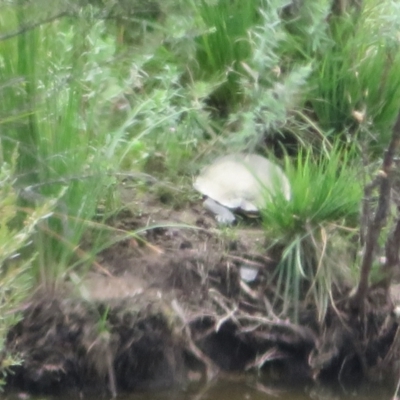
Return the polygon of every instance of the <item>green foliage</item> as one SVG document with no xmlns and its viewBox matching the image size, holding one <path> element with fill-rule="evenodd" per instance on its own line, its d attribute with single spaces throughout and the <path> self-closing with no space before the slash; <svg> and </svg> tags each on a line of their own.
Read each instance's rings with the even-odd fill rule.
<svg viewBox="0 0 400 400">
<path fill-rule="evenodd" d="M 259 8 L 262 2 L 258 0 L 243 1 L 239 0 L 218 0 L 214 1 L 202 0 L 193 4 L 205 27 L 205 31 L 196 38 L 197 47 L 196 62 L 196 76 L 202 79 L 219 81 L 219 86 L 212 96 L 212 103 L 221 107 L 234 107 L 242 97 L 240 80 L 244 70 L 242 64 L 251 54 L 251 48 L 248 38 L 248 30 L 260 21 Z"/>
<path fill-rule="evenodd" d="M 0 103 L 4 111 L 2 140 L 4 160 L 10 160 L 12 144 L 18 143 L 20 151 L 17 185 L 21 188 L 22 203 L 27 207 L 34 208 L 52 198 L 58 198 L 54 214 L 40 225 L 40 230 L 33 236 L 38 256 L 35 261 L 37 275 L 43 284 L 51 285 L 63 277 L 68 267 L 79 260 L 76 251 L 90 220 L 95 216 L 97 206 L 111 181 L 108 175 L 110 168 L 104 155 L 108 131 L 105 117 L 111 114 L 103 104 L 98 103 L 99 93 L 104 93 L 106 76 L 99 74 L 98 63 L 104 62 L 104 58 L 113 54 L 111 46 L 106 47 L 110 52 L 95 57 L 96 52 L 103 43 L 99 34 L 99 26 L 91 23 L 83 15 L 72 26 L 68 20 L 41 26 L 8 40 L 0 49 L 0 58 L 5 66 L 2 70 L 1 80 L 8 83 L 0 94 Z M 29 10 L 25 8 L 8 9 L 9 13 L 22 25 Z"/>
<path fill-rule="evenodd" d="M 318 317 L 321 322 L 331 298 L 333 286 L 341 283 L 343 269 L 340 266 L 340 258 L 349 249 L 342 243 L 340 248 L 333 247 L 334 237 L 342 228 L 345 233 L 347 227 L 357 225 L 362 192 L 362 187 L 356 171 L 350 162 L 351 154 L 341 151 L 339 147 L 334 147 L 328 155 L 314 157 L 312 151 L 300 152 L 296 166 L 287 161 L 286 170 L 292 189 L 291 201 L 285 200 L 282 193 L 278 193 L 272 201 L 268 201 L 262 213 L 263 224 L 268 238 L 272 243 L 272 247 L 279 249 L 282 255 L 276 274 L 277 294 L 283 301 L 283 312 L 291 311 L 296 318 L 301 302 L 312 299 L 318 308 Z M 330 259 L 333 255 L 335 262 Z"/>
<path fill-rule="evenodd" d="M 32 238 L 36 233 L 39 225 L 43 223 L 51 216 L 55 201 L 48 201 L 42 204 L 35 209 L 26 210 L 25 217 L 21 229 L 12 228 L 12 222 L 16 217 L 19 210 L 17 206 L 17 195 L 14 189 L 14 171 L 15 157 L 12 157 L 12 164 L 3 163 L 0 170 L 0 295 L 0 387 L 4 382 L 3 380 L 11 367 L 20 361 L 4 351 L 6 336 L 10 328 L 17 323 L 21 316 L 16 311 L 19 305 L 31 291 L 34 282 L 32 274 L 32 265 L 34 261 L 35 253 L 29 258 L 24 258 L 21 254 L 30 244 Z"/>
<path fill-rule="evenodd" d="M 398 31 L 398 8 L 394 1 L 377 2 L 373 0 L 366 1 L 360 15 L 354 10 L 339 17 L 330 15 L 331 2 L 306 0 L 297 6 L 289 6 L 281 1 L 271 1 L 261 7 L 257 23 L 249 28 L 246 42 L 250 47 L 249 53 L 240 63 L 242 68 L 236 90 L 241 96 L 241 107 L 229 116 L 229 127 L 235 127 L 236 132 L 227 137 L 227 147 L 241 150 L 245 148 L 252 150 L 266 139 L 277 138 L 285 143 L 285 138 L 289 132 L 303 145 L 313 144 L 327 138 L 333 143 L 336 139 L 359 140 L 372 145 L 380 152 L 387 142 L 389 133 L 400 104 L 400 84 L 398 43 L 395 39 Z M 359 129 L 361 121 L 364 129 Z"/>
<path fill-rule="evenodd" d="M 310 62 L 306 63 L 298 62 L 281 68 L 282 63 L 280 50 L 290 38 L 281 19 L 282 8 L 284 4 L 279 0 L 270 2 L 259 12 L 260 18 L 258 24 L 249 30 L 248 39 L 252 51 L 246 62 L 241 62 L 244 70 L 240 80 L 241 88 L 244 98 L 241 109 L 229 116 L 229 123 L 234 126 L 238 126 L 237 131 L 226 138 L 227 147 L 240 151 L 245 150 L 252 151 L 269 138 L 288 129 L 293 119 L 293 111 L 297 110 L 302 104 L 302 92 L 307 89 L 308 79 L 312 71 Z"/>
<path fill-rule="evenodd" d="M 18 142 L 20 152 L 17 185 L 21 190 L 21 205 L 32 208 L 51 198 L 58 198 L 55 211 L 49 219 L 42 223 L 33 237 L 38 255 L 35 261 L 36 275 L 42 284 L 51 285 L 63 280 L 70 269 L 90 263 L 97 248 L 96 239 L 91 237 L 91 254 L 84 254 L 78 249 L 92 219 L 97 216 L 98 204 L 108 197 L 115 182 L 114 171 L 140 169 L 151 156 L 160 152 L 166 155 L 165 165 L 170 172 L 180 176 L 204 132 L 200 127 L 209 117 L 203 110 L 202 100 L 208 92 L 204 85 L 186 89 L 179 83 L 182 73 L 173 63 L 178 61 L 165 46 L 152 45 L 132 55 L 121 49 L 117 39 L 103 20 L 95 20 L 93 8 L 74 9 L 74 19 L 60 19 L 54 23 L 44 24 L 0 43 L 0 60 L 4 68 L 0 68 L 1 81 L 7 83 L 0 88 L 1 120 L 3 127 L 1 139 L 3 158 L 10 161 L 13 146 Z M 25 23 L 35 8 L 35 4 L 19 8 L 15 5 L 3 8 L 1 29 L 8 32 Z"/>
<path fill-rule="evenodd" d="M 309 90 L 305 92 L 304 102 L 310 107 L 317 123 L 327 132 L 333 133 L 335 137 L 347 135 L 349 140 L 353 139 L 358 130 L 358 123 L 360 118 L 369 124 L 369 135 L 366 139 L 381 151 L 387 142 L 391 128 L 400 106 L 400 55 L 398 41 L 395 39 L 398 31 L 399 9 L 394 1 L 379 2 L 371 0 L 363 2 L 362 12 L 354 10 L 339 16 L 328 16 L 329 4 L 322 2 L 305 1 L 300 12 L 300 17 L 287 22 L 288 39 L 283 45 L 283 55 L 292 63 L 299 59 L 312 63 L 313 71 L 308 82 Z"/>
</svg>

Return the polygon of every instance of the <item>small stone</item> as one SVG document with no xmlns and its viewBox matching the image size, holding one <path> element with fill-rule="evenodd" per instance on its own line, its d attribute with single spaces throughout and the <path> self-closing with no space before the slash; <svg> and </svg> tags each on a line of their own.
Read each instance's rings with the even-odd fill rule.
<svg viewBox="0 0 400 400">
<path fill-rule="evenodd" d="M 259 271 L 259 269 L 252 266 L 246 265 L 248 264 L 242 264 L 244 265 L 240 266 L 240 271 L 239 269 L 241 279 L 245 282 L 249 283 L 255 281 L 258 275 Z"/>
</svg>

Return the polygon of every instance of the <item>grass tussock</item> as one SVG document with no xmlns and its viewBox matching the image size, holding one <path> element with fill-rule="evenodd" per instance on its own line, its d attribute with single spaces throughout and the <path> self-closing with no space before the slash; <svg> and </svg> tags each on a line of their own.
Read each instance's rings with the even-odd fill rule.
<svg viewBox="0 0 400 400">
<path fill-rule="evenodd" d="M 293 312 L 296 318 L 300 307 L 305 302 L 310 301 L 318 307 L 318 317 L 321 322 L 333 297 L 332 291 L 347 283 L 342 279 L 351 279 L 350 265 L 340 265 L 341 261 L 348 262 L 346 254 L 353 249 L 342 240 L 336 238 L 350 236 L 351 231 L 356 232 L 362 195 L 362 187 L 358 177 L 359 171 L 354 167 L 351 154 L 336 147 L 327 155 L 315 157 L 311 151 L 299 153 L 296 163 L 286 162 L 286 170 L 292 189 L 291 199 L 287 201 L 280 193 L 267 203 L 262 213 L 264 229 L 272 247 L 278 248 L 281 253 L 281 259 L 275 273 L 277 288 L 276 297 L 283 301 L 283 312 Z"/>
</svg>

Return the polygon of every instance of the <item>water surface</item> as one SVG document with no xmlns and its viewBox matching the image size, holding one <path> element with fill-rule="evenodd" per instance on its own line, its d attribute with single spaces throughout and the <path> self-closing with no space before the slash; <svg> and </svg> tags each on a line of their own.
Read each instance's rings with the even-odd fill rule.
<svg viewBox="0 0 400 400">
<path fill-rule="evenodd" d="M 138 392 L 134 394 L 118 396 L 117 400 L 392 400 L 394 394 L 382 387 L 373 389 L 365 389 L 363 394 L 346 393 L 326 389 L 286 390 L 282 389 L 278 390 L 270 388 L 256 382 L 244 382 L 241 378 L 236 382 L 231 379 L 221 379 L 210 384 L 193 386 L 185 390 L 150 391 L 142 392 Z M 76 396 L 72 397 L 48 397 L 44 396 L 38 397 L 30 397 L 23 393 L 11 395 L 0 395 L 0 400 L 75 400 L 80 399 Z M 98 400 L 112 398 L 105 396 L 95 398 L 85 397 L 86 400 Z"/>
</svg>

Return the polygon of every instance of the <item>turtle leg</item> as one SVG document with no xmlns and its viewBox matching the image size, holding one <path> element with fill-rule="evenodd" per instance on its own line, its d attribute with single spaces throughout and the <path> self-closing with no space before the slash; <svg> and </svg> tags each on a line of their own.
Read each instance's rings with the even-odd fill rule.
<svg viewBox="0 0 400 400">
<path fill-rule="evenodd" d="M 203 204 L 206 209 L 214 214 L 216 219 L 219 224 L 224 225 L 231 225 L 235 220 L 236 219 L 234 214 L 227 208 L 218 203 L 212 199 L 211 198 L 207 198 L 204 202 Z"/>
</svg>

